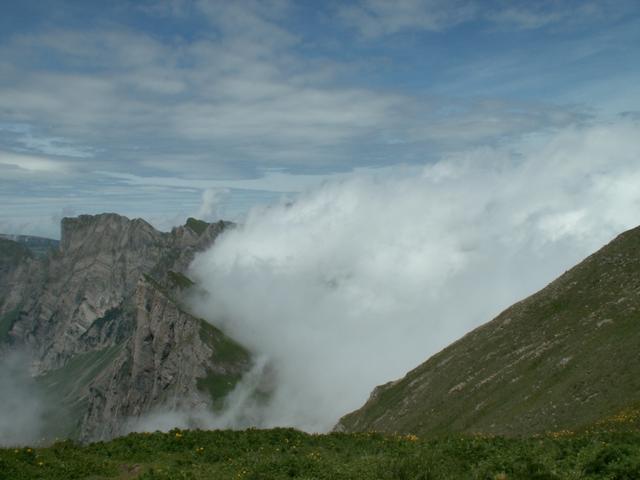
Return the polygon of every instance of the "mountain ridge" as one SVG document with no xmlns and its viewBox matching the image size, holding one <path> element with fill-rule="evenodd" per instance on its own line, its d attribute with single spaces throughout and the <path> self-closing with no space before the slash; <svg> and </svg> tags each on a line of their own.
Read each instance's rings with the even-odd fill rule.
<svg viewBox="0 0 640 480">
<path fill-rule="evenodd" d="M 144 220 L 108 213 L 62 219 L 60 249 L 51 251 L 46 257 L 25 254 L 18 262 L 3 261 L 0 267 L 0 355 L 17 350 L 29 352 L 31 360 L 31 372 L 49 404 L 60 408 L 48 408 L 47 416 L 59 423 L 50 435 L 75 437 L 85 441 L 111 438 L 125 432 L 127 422 L 159 408 L 212 408 L 250 366 L 250 355 L 244 348 L 215 328 L 187 311 L 181 301 L 181 292 L 192 284 L 184 274 L 196 253 L 210 247 L 220 233 L 234 225 L 228 222 L 209 223 L 198 221 L 196 229 L 191 228 L 195 219 L 169 232 L 159 232 Z M 6 248 L 26 248 L 13 241 Z M 234 358 L 226 355 L 229 350 L 238 352 Z"/>
<path fill-rule="evenodd" d="M 363 407 L 343 417 L 335 427 L 342 431 L 375 431 L 432 434 L 458 431 L 472 433 L 512 435 L 527 435 L 556 430 L 580 428 L 640 402 L 640 357 L 637 353 L 640 337 L 640 226 L 622 234 L 538 292 L 506 309 L 491 321 L 473 330 L 399 379 L 377 387 Z"/>
<path fill-rule="evenodd" d="M 59 240 L 43 237 L 29 235 L 9 234 L 0 234 L 0 240 L 6 240 L 15 242 L 22 245 L 32 252 L 33 254 L 41 256 L 46 256 L 50 251 L 58 248 L 59 244 Z"/>
</svg>

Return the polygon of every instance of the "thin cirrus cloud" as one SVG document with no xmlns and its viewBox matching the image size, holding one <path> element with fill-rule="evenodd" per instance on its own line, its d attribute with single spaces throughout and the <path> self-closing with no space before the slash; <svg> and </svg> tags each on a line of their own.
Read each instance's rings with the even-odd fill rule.
<svg viewBox="0 0 640 480">
<path fill-rule="evenodd" d="M 417 30 L 440 31 L 470 20 L 474 19 L 479 8 L 477 3 L 464 0 L 449 1 L 435 0 L 404 0 L 397 2 L 389 2 L 382 0 L 365 0 L 351 4 L 344 4 L 338 9 L 340 19 L 348 26 L 353 27 L 366 37 L 376 37 L 395 33 L 405 30 Z"/>
<path fill-rule="evenodd" d="M 490 28 L 529 30 L 555 26 L 561 23 L 574 27 L 579 26 L 594 20 L 615 20 L 624 16 L 626 12 L 633 11 L 634 7 L 633 3 L 628 1 L 572 1 L 559 3 L 551 1 L 533 2 L 490 1 L 481 2 L 468 0 L 445 1 L 439 0 L 402 0 L 395 2 L 380 0 L 362 0 L 355 2 L 342 4 L 338 9 L 338 17 L 346 25 L 353 28 L 366 38 L 372 38 L 399 33 L 407 30 L 439 32 L 465 23 L 476 22 L 486 22 Z"/>
<path fill-rule="evenodd" d="M 392 113 L 392 109 L 402 103 L 401 95 L 379 95 L 361 88 L 340 88 L 314 85 L 309 79 L 309 71 L 300 76 L 272 58 L 277 53 L 267 47 L 230 38 L 221 43 L 202 41 L 183 46 L 160 44 L 141 34 L 104 31 L 43 35 L 27 44 L 30 49 L 44 44 L 69 64 L 63 72 L 19 72 L 26 79 L 0 91 L 0 102 L 12 111 L 18 112 L 13 121 L 30 122 L 35 118 L 55 124 L 57 130 L 65 136 L 78 137 L 95 142 L 120 139 L 132 143 L 159 132 L 176 143 L 198 142 L 231 144 L 240 154 L 250 152 L 252 142 L 273 147 L 299 143 L 318 148 L 338 143 L 379 128 Z M 94 58 L 111 66 L 101 75 L 72 68 L 78 57 L 87 59 L 85 67 L 92 64 Z M 179 57 L 193 64 L 191 68 L 177 68 Z M 131 55 L 145 60 L 131 63 Z M 13 48 L 19 51 L 24 41 Z M 78 52 L 75 44 L 84 45 Z M 141 53 L 134 54 L 137 44 Z"/>
<path fill-rule="evenodd" d="M 97 142 L 118 141 L 127 144 L 143 142 L 156 133 L 189 151 L 200 141 L 212 146 L 222 144 L 234 149 L 236 156 L 246 155 L 253 162 L 277 162 L 294 167 L 305 163 L 307 159 L 299 158 L 296 163 L 276 152 L 285 145 L 303 145 L 299 153 L 365 140 L 375 142 L 382 132 L 406 129 L 410 123 L 425 120 L 410 115 L 415 99 L 397 90 L 376 91 L 360 86 L 326 82 L 325 69 L 314 74 L 313 65 L 293 51 L 302 42 L 268 17 L 262 18 L 263 9 L 207 3 L 202 7 L 213 25 L 220 28 L 220 37 L 213 39 L 162 41 L 141 31 L 101 28 L 91 31 L 55 31 L 17 37 L 5 49 L 8 58 L 15 60 L 14 77 L 23 79 L 0 90 L 0 102 L 16 114 L 13 120 L 52 124 L 63 134 Z M 56 70 L 37 63 L 44 51 L 52 53 L 61 64 Z M 322 163 L 334 166 L 346 160 L 344 155 L 336 157 L 325 156 Z M 257 144 L 264 146 L 259 154 L 252 154 Z M 272 153 L 265 158 L 264 152 L 270 149 Z"/>
</svg>

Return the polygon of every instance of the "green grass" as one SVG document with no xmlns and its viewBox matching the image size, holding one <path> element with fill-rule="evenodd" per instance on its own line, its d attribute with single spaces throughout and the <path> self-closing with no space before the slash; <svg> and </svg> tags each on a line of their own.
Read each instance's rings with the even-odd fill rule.
<svg viewBox="0 0 640 480">
<path fill-rule="evenodd" d="M 244 431 L 180 431 L 132 434 L 106 443 L 102 442 L 81 446 L 66 440 L 47 448 L 9 448 L 0 450 L 0 479 L 16 480 L 37 478 L 48 479 L 232 479 L 344 479 L 413 480 L 436 479 L 523 479 L 542 480 L 565 479 L 640 479 L 640 432 L 608 432 L 568 435 L 554 435 L 526 438 L 480 437 L 453 435 L 424 439 L 411 436 L 387 435 L 371 433 L 311 435 L 291 429 L 251 430 Z"/>
<path fill-rule="evenodd" d="M 187 289 L 194 285 L 194 282 L 182 273 L 177 272 L 169 270 L 167 274 L 168 281 L 169 281 L 172 287 L 181 289 L 182 290 Z"/>
<path fill-rule="evenodd" d="M 212 347 L 214 360 L 221 363 L 248 363 L 250 360 L 250 353 L 243 347 L 214 326 L 203 320 L 200 320 L 200 337 L 203 342 Z"/>
<path fill-rule="evenodd" d="M 189 217 L 186 222 L 186 226 L 194 232 L 199 235 L 200 235 L 206 230 L 209 225 L 210 224 L 206 222 L 192 217 Z"/>
<path fill-rule="evenodd" d="M 71 359 L 63 366 L 36 378 L 37 384 L 47 402 L 49 408 L 44 419 L 46 426 L 45 430 L 53 435 L 64 437 L 73 437 L 76 433 L 83 415 L 86 411 L 86 396 L 89 392 L 85 389 L 97 375 L 112 362 L 123 346 L 117 345 L 105 349 L 77 355 Z"/>
<path fill-rule="evenodd" d="M 61 368 L 51 371 L 40 377 L 37 377 L 40 383 L 47 388 L 63 392 L 69 395 L 86 385 L 107 365 L 110 363 L 121 348 L 121 345 L 105 348 L 105 349 L 77 355 L 71 359 Z"/>
<path fill-rule="evenodd" d="M 209 394 L 214 409 L 218 410 L 223 407 L 225 397 L 229 394 L 240 380 L 243 374 L 249 367 L 251 358 L 249 352 L 243 347 L 212 325 L 202 319 L 199 333 L 201 340 L 212 348 L 212 363 L 235 367 L 227 370 L 223 373 L 208 370 L 205 376 L 197 380 L 198 389 Z"/>
<path fill-rule="evenodd" d="M 208 371 L 206 376 L 197 379 L 197 387 L 200 391 L 205 392 L 209 395 L 212 400 L 212 406 L 215 411 L 221 410 L 224 406 L 224 398 L 231 392 L 242 377 L 242 374 L 237 373 L 233 374 L 224 373 L 223 375 L 212 371 Z"/>
<path fill-rule="evenodd" d="M 243 375 L 250 367 L 251 356 L 247 350 L 217 328 L 205 321 L 194 317 L 200 324 L 199 334 L 201 341 L 211 348 L 211 365 L 224 365 L 224 372 L 216 371 L 207 367 L 205 375 L 197 380 L 197 388 L 211 397 L 213 410 L 219 410 L 223 407 L 225 398 L 234 388 Z M 169 270 L 168 279 L 173 285 L 183 288 L 189 288 L 193 283 L 187 276 Z M 173 302 L 179 310 L 183 311 L 179 304 L 161 284 L 150 275 L 144 274 L 144 278 L 159 292 Z"/>
<path fill-rule="evenodd" d="M 144 273 L 143 274 L 143 278 L 149 283 L 157 290 L 166 296 L 168 296 L 168 292 L 166 290 L 155 278 L 148 274 Z"/>
</svg>

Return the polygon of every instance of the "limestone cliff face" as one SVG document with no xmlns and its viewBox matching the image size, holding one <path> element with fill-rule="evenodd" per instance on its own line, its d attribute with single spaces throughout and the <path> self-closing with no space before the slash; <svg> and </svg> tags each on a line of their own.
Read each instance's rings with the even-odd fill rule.
<svg viewBox="0 0 640 480">
<path fill-rule="evenodd" d="M 24 267 L 33 256 L 27 247 L 9 239 L 0 237 L 0 301 L 2 301 L 2 294 L 8 292 L 12 287 L 11 282 L 17 270 Z"/>
<path fill-rule="evenodd" d="M 114 213 L 63 219 L 60 251 L 42 259 L 26 257 L 0 277 L 0 325 L 4 324 L 6 330 L 0 351 L 14 348 L 27 349 L 33 357 L 33 372 L 54 404 L 62 406 L 60 415 L 67 419 L 64 433 L 87 440 L 108 438 L 123 432 L 125 419 L 138 417 L 157 407 L 189 407 L 212 404 L 219 392 L 205 387 L 212 376 L 230 382 L 238 378 L 248 368 L 249 358 L 244 349 L 210 325 L 184 311 L 180 301 L 180 291 L 191 283 L 183 274 L 196 252 L 209 247 L 220 232 L 231 224 L 220 222 L 211 224 L 191 222 L 168 233 L 159 232 L 142 219 L 130 220 Z"/>
</svg>

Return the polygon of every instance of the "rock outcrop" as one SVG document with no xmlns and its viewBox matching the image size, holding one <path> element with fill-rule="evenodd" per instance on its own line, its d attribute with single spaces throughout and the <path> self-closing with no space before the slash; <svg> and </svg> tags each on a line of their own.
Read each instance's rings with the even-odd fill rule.
<svg viewBox="0 0 640 480">
<path fill-rule="evenodd" d="M 0 267 L 0 334 L 0 352 L 14 349 L 27 350 L 31 356 L 33 373 L 55 409 L 50 414 L 56 418 L 55 434 L 75 437 L 85 440 L 107 439 L 122 433 L 128 420 L 139 417 L 157 408 L 189 408 L 214 405 L 250 365 L 249 355 L 244 349 L 214 327 L 188 313 L 180 303 L 181 291 L 192 283 L 183 273 L 197 252 L 210 246 L 218 235 L 232 224 L 224 222 L 210 224 L 192 219 L 168 233 L 159 232 L 142 219 L 131 220 L 115 213 L 63 219 L 59 250 L 42 259 L 27 255 L 14 265 Z"/>
</svg>

